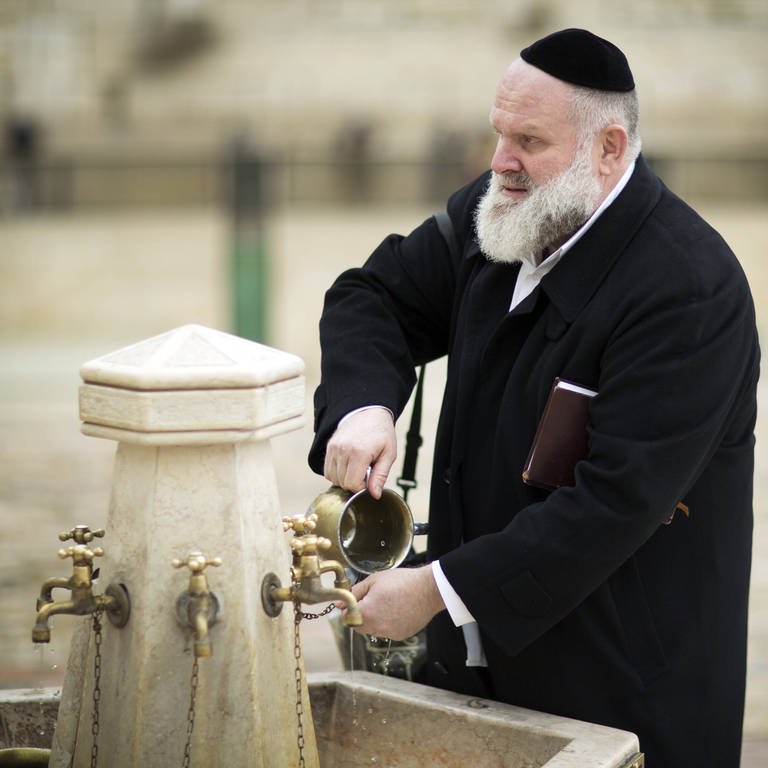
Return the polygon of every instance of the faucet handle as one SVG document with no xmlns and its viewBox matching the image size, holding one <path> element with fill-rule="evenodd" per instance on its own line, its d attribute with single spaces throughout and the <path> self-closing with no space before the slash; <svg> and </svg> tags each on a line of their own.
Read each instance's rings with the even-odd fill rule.
<svg viewBox="0 0 768 768">
<path fill-rule="evenodd" d="M 78 566 L 86 565 L 88 566 L 92 565 L 93 558 L 103 556 L 104 552 L 103 548 L 97 547 L 92 549 L 83 544 L 77 544 L 64 549 L 60 549 L 57 554 L 61 559 L 65 559 L 69 557 L 73 558 L 73 565 Z"/>
<path fill-rule="evenodd" d="M 90 542 L 95 538 L 101 538 L 106 534 L 104 529 L 91 530 L 89 526 L 80 524 L 76 526 L 69 531 L 59 533 L 58 537 L 62 542 L 70 539 L 74 540 L 76 544 L 86 544 Z"/>
<path fill-rule="evenodd" d="M 318 555 L 320 550 L 326 550 L 330 548 L 332 543 L 330 539 L 312 534 L 306 534 L 300 537 L 295 537 L 291 540 L 290 545 L 295 554 L 300 556 L 307 555 Z"/>
<path fill-rule="evenodd" d="M 316 513 L 306 515 L 301 514 L 292 516 L 283 517 L 282 521 L 284 531 L 293 530 L 295 534 L 303 534 L 310 533 L 316 529 L 318 517 Z"/>
<path fill-rule="evenodd" d="M 188 554 L 187 558 L 183 560 L 177 558 L 172 561 L 172 567 L 177 568 L 188 567 L 193 574 L 202 573 L 207 566 L 219 567 L 222 563 L 221 558 L 217 558 L 207 559 L 204 554 L 198 551 L 193 551 Z"/>
</svg>

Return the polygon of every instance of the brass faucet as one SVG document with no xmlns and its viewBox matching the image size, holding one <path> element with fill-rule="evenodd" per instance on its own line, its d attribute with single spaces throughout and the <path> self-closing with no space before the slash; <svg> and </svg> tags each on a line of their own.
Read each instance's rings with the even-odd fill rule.
<svg viewBox="0 0 768 768">
<path fill-rule="evenodd" d="M 70 539 L 74 540 L 75 544 L 81 545 L 90 543 L 96 537 L 103 537 L 106 532 L 102 529 L 91 531 L 89 527 L 85 525 L 78 525 L 69 531 L 59 533 L 58 538 L 63 542 Z M 53 602 L 52 591 L 55 588 L 70 588 L 72 578 L 59 577 L 55 577 L 48 579 L 43 583 L 39 597 L 37 601 L 36 610 L 40 610 L 43 605 Z M 64 550 L 60 550 L 59 555 L 61 557 Z M 92 572 L 88 572 L 91 579 L 92 579 Z"/>
<path fill-rule="evenodd" d="M 277 577 L 273 574 L 267 574 L 262 584 L 262 601 L 268 614 L 272 616 L 279 614 L 282 602 L 306 603 L 311 604 L 328 601 L 344 602 L 348 608 L 343 618 L 344 623 L 351 626 L 358 626 L 362 624 L 362 619 L 357 602 L 350 590 L 350 584 L 341 563 L 335 560 L 321 560 L 320 553 L 330 548 L 332 543 L 329 539 L 312 533 L 317 525 L 317 515 L 283 517 L 283 527 L 285 531 L 294 530 L 294 536 L 290 542 L 293 555 L 292 570 L 292 583 L 290 587 L 282 587 Z M 335 576 L 334 587 L 328 587 L 323 584 L 321 578 L 323 574 L 333 572 Z"/>
<path fill-rule="evenodd" d="M 220 558 L 207 559 L 201 552 L 190 552 L 185 560 L 175 559 L 171 562 L 174 568 L 188 567 L 191 571 L 188 589 L 180 594 L 176 603 L 177 618 L 179 623 L 192 629 L 194 638 L 193 648 L 195 657 L 208 657 L 212 655 L 212 646 L 209 637 L 209 628 L 218 620 L 219 602 L 215 594 L 209 590 L 207 578 L 204 571 L 207 566 L 219 567 L 222 562 Z"/>
<path fill-rule="evenodd" d="M 37 603 L 36 623 L 32 631 L 32 640 L 36 643 L 50 643 L 50 629 L 48 623 L 51 616 L 59 614 L 84 615 L 105 611 L 111 623 L 118 627 L 125 626 L 129 618 L 130 608 L 127 592 L 121 584 L 113 583 L 108 586 L 103 595 L 93 595 L 93 558 L 102 556 L 104 551 L 99 547 L 91 549 L 84 543 L 76 543 L 75 545 L 58 551 L 58 556 L 63 559 L 73 558 L 73 573 L 69 578 L 55 577 L 47 580 L 43 583 Z M 63 540 L 70 538 L 83 542 L 92 540 L 94 536 L 103 536 L 103 531 L 91 531 L 85 526 L 79 526 L 70 532 L 60 534 L 59 538 Z M 70 589 L 70 600 L 58 602 L 53 601 L 52 592 L 56 588 Z"/>
</svg>

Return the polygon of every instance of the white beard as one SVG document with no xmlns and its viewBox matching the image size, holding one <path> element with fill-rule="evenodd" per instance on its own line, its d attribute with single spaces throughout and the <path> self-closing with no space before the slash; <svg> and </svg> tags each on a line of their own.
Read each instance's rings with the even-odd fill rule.
<svg viewBox="0 0 768 768">
<path fill-rule="evenodd" d="M 592 173 L 590 152 L 581 147 L 572 163 L 564 172 L 535 187 L 526 173 L 492 174 L 489 184 L 475 211 L 475 222 L 480 246 L 487 259 L 492 262 L 513 263 L 526 259 L 538 263 L 542 252 L 549 247 L 561 244 L 589 218 L 596 208 L 601 192 L 599 181 Z M 501 190 L 504 185 L 523 187 L 529 191 L 523 200 L 509 200 Z"/>
</svg>

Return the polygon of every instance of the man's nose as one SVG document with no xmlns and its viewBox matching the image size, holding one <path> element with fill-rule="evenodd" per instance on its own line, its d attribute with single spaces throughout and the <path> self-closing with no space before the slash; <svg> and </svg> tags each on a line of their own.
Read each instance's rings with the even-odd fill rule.
<svg viewBox="0 0 768 768">
<path fill-rule="evenodd" d="M 523 170 L 523 166 L 513 145 L 509 142 L 500 137 L 491 160 L 491 168 L 496 174 L 513 173 L 518 173 Z"/>
</svg>

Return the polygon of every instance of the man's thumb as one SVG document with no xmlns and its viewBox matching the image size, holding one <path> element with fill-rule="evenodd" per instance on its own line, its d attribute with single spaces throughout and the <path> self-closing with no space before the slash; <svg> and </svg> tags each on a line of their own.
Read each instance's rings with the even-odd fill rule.
<svg viewBox="0 0 768 768">
<path fill-rule="evenodd" d="M 372 467 L 368 479 L 367 487 L 370 494 L 373 498 L 378 500 L 381 496 L 386 482 L 391 464 L 384 469 L 380 462 Z"/>
</svg>

